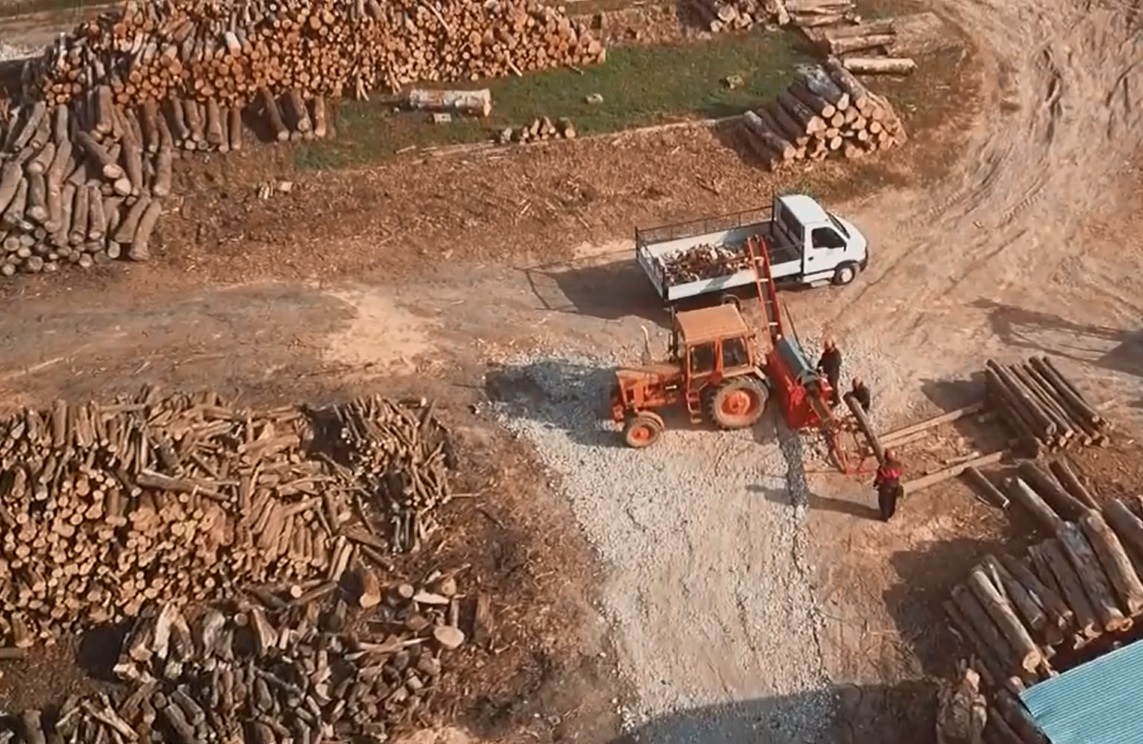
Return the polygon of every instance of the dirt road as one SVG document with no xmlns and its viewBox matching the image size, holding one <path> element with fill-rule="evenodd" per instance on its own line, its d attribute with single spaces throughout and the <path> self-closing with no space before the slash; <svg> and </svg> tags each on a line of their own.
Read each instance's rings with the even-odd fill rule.
<svg viewBox="0 0 1143 744">
<path fill-rule="evenodd" d="M 1143 221 L 1130 164 L 1143 138 L 1143 118 L 1132 96 L 1142 78 L 1143 45 L 1124 6 L 1026 0 L 962 2 L 936 4 L 981 46 L 984 99 L 964 140 L 950 137 L 951 177 L 904 191 L 884 191 L 837 208 L 869 233 L 875 252 L 871 269 L 853 288 L 790 295 L 788 303 L 807 340 L 826 330 L 843 339 L 848 369 L 861 371 L 874 389 L 882 424 L 900 423 L 921 406 L 945 403 L 963 389 L 945 381 L 971 376 L 988 356 L 1052 353 L 1070 359 L 1069 370 L 1120 404 L 1114 416 L 1135 419 L 1143 360 L 1138 338 L 1143 289 L 1132 244 Z M 603 611 L 615 621 L 621 666 L 633 690 L 626 709 L 652 741 L 821 741 L 830 700 L 844 721 L 833 740 L 868 741 L 870 720 L 883 716 L 887 683 L 928 671 L 915 658 L 925 617 L 886 603 L 899 595 L 902 568 L 885 557 L 928 551 L 965 528 L 927 494 L 888 527 L 855 517 L 866 494 L 850 482 L 809 473 L 806 494 L 791 494 L 798 476 L 773 441 L 724 443 L 712 435 L 681 431 L 672 448 L 639 462 L 596 439 L 583 441 L 584 413 L 572 422 L 542 420 L 549 406 L 585 407 L 595 388 L 574 397 L 539 383 L 515 421 L 557 473 L 581 525 L 609 565 Z M 698 137 L 669 157 L 651 147 L 616 148 L 603 167 L 578 170 L 582 192 L 606 177 L 610 186 L 577 203 L 576 217 L 524 236 L 516 225 L 525 210 L 507 198 L 481 214 L 463 214 L 452 234 L 500 236 L 505 256 L 449 267 L 426 278 L 372 276 L 355 285 L 284 283 L 216 289 L 167 269 L 142 267 L 107 289 L 78 279 L 74 291 L 13 298 L 0 324 L 6 352 L 2 380 L 11 403 L 106 389 L 108 377 L 134 385 L 141 377 L 191 385 L 211 378 L 268 398 L 296 386 L 313 395 L 335 394 L 340 387 L 421 373 L 443 384 L 478 390 L 488 361 L 588 356 L 616 348 L 632 360 L 653 302 L 628 264 L 537 276 L 520 270 L 539 262 L 540 240 L 566 252 L 584 239 L 577 219 L 612 238 L 624 238 L 632 225 L 700 203 L 670 178 L 677 156 L 700 181 L 749 184 L 758 179 L 748 166 L 729 160 L 719 142 Z M 320 274 L 324 256 L 356 250 L 364 267 L 383 254 L 423 263 L 432 224 L 422 225 L 418 222 L 370 256 L 359 252 L 375 233 L 316 235 L 293 253 L 245 235 L 235 246 L 267 261 L 298 261 Z M 882 721 L 876 741 L 919 741 L 923 721 Z M 606 492 L 590 476 L 624 467 Z M 532 194 L 542 193 L 551 171 L 532 169 Z M 848 511 L 815 507 L 828 499 L 853 505 Z M 648 480 L 660 486 L 657 495 L 640 489 Z"/>
</svg>

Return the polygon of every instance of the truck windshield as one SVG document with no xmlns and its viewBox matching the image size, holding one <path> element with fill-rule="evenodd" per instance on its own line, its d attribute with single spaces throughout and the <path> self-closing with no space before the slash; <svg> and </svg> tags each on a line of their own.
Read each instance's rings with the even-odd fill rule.
<svg viewBox="0 0 1143 744">
<path fill-rule="evenodd" d="M 848 231 L 843 225 L 832 213 L 827 211 L 826 213 L 833 226 L 843 235 L 847 238 L 851 237 Z"/>
</svg>

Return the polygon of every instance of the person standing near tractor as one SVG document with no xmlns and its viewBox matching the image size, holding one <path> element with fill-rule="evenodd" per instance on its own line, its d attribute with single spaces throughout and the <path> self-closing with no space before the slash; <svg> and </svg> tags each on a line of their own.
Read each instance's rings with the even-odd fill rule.
<svg viewBox="0 0 1143 744">
<path fill-rule="evenodd" d="M 903 467 L 892 450 L 885 450 L 883 459 L 878 468 L 873 485 L 878 491 L 878 509 L 882 521 L 887 522 L 894 516 L 899 499 L 904 495 L 904 490 L 900 480 L 903 474 Z"/>
<path fill-rule="evenodd" d="M 854 377 L 852 383 L 851 394 L 863 411 L 867 414 L 870 412 L 871 404 L 871 394 L 868 387 L 860 377 Z"/>
<path fill-rule="evenodd" d="M 817 365 L 817 370 L 826 377 L 831 389 L 831 405 L 836 406 L 841 398 L 839 387 L 842 362 L 841 354 L 833 339 L 825 339 L 823 351 Z"/>
</svg>

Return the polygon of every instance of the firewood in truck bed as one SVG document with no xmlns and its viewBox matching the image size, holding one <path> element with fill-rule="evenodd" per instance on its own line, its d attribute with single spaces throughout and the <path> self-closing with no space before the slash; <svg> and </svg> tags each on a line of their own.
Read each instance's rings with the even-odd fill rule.
<svg viewBox="0 0 1143 744">
<path fill-rule="evenodd" d="M 672 286 L 732 274 L 749 267 L 749 258 L 742 245 L 727 245 L 717 246 L 706 244 L 692 247 L 673 254 L 662 256 L 659 260 L 668 284 Z"/>
</svg>

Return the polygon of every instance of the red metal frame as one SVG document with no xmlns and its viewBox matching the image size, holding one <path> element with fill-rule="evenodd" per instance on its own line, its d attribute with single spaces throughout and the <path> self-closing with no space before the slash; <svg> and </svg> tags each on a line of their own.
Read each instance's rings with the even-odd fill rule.
<svg viewBox="0 0 1143 744">
<path fill-rule="evenodd" d="M 860 471 L 861 463 L 852 464 L 840 442 L 841 424 L 834 416 L 829 403 L 833 393 L 828 381 L 818 375 L 809 386 L 788 366 L 779 349 L 779 343 L 784 341 L 786 347 L 804 356 L 797 339 L 787 337 L 773 277 L 769 249 L 764 237 L 758 236 L 747 239 L 746 247 L 754 272 L 759 300 L 772 346 L 766 355 L 767 372 L 783 410 L 783 415 L 788 427 L 795 431 L 816 430 L 822 433 L 839 468 L 843 473 L 850 474 Z"/>
</svg>

